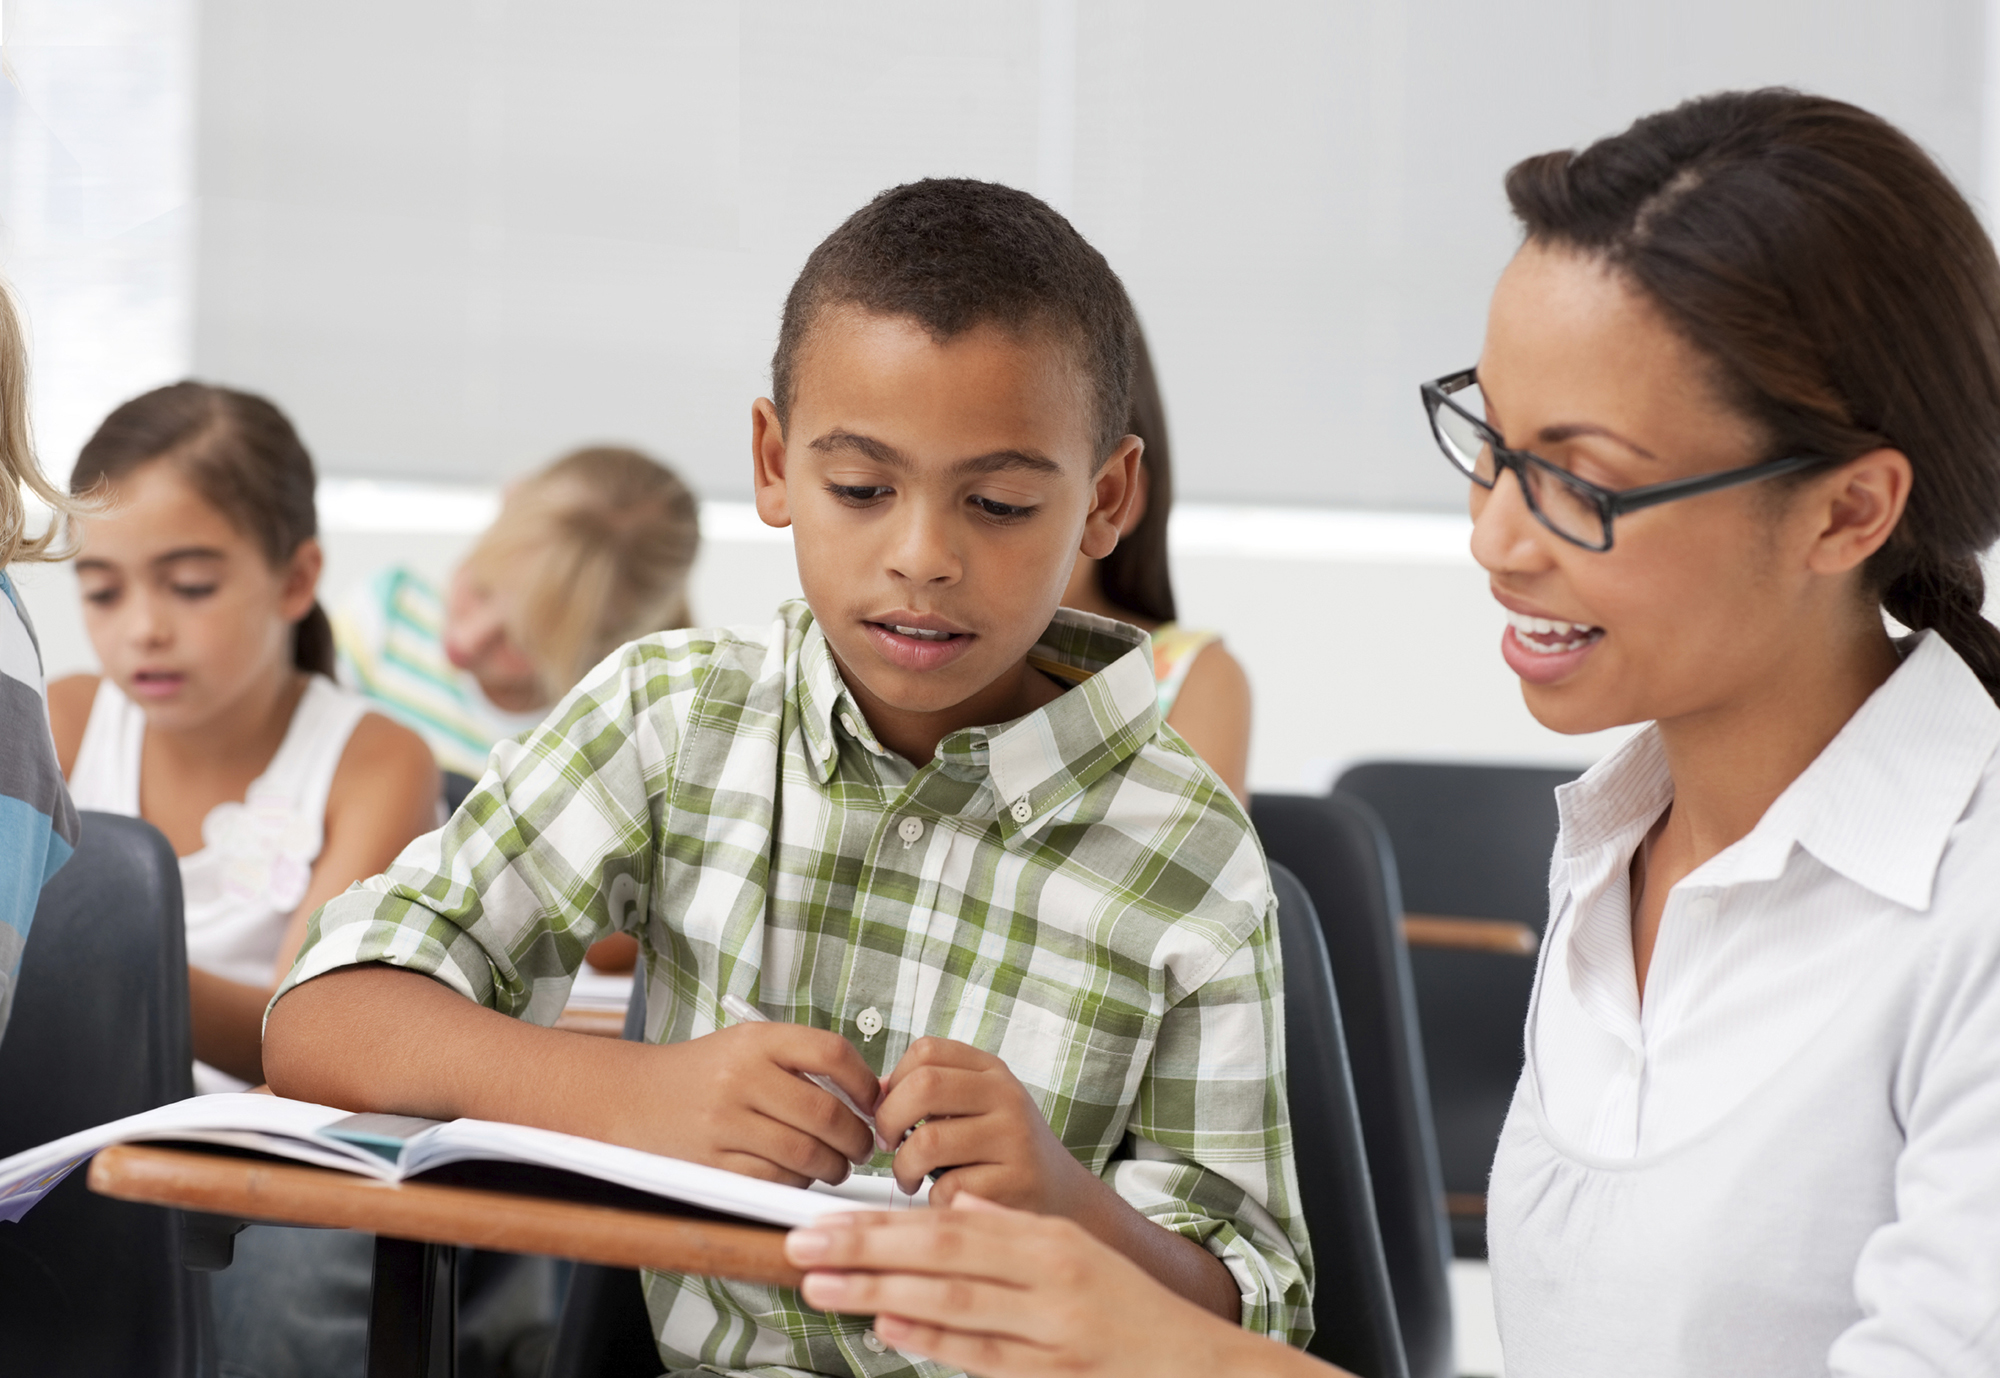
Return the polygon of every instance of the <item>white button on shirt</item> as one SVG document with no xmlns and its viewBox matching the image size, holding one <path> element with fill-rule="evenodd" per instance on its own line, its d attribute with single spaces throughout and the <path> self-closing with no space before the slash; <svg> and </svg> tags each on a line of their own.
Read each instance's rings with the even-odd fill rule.
<svg viewBox="0 0 2000 1378">
<path fill-rule="evenodd" d="M 1629 859 L 1672 795 L 1658 733 L 1649 728 L 1558 796 L 1563 828 L 1551 874 L 1551 920 L 1528 1024 L 1528 1064 L 1503 1133 L 1489 1194 L 1488 1239 L 1509 1378 L 1619 1373 L 1626 1378 L 1724 1373 L 1852 1376 L 2000 1372 L 2000 707 L 1941 638 L 1923 635 L 1898 669 L 1745 837 L 1695 870 L 1670 892 L 1640 1005 L 1630 943 Z"/>
</svg>

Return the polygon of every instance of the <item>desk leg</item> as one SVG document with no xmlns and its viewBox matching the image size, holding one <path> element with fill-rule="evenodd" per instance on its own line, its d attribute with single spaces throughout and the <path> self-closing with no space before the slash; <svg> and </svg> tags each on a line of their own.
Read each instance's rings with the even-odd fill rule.
<svg viewBox="0 0 2000 1378">
<path fill-rule="evenodd" d="M 456 1277 L 458 1252 L 455 1247 L 377 1237 L 375 1251 L 368 1350 L 368 1378 L 456 1378 Z"/>
</svg>

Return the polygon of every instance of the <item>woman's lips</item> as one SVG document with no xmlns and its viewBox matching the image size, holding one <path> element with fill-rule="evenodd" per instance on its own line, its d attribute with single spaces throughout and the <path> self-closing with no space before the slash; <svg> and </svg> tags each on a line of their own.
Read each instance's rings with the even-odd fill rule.
<svg viewBox="0 0 2000 1378">
<path fill-rule="evenodd" d="M 885 660 L 898 668 L 918 672 L 933 671 L 951 663 L 968 651 L 976 638 L 975 634 L 914 627 L 904 624 L 869 621 L 863 624 L 873 644 Z"/>
<path fill-rule="evenodd" d="M 1538 617 L 1509 610 L 1508 623 L 1502 638 L 1502 655 L 1509 667 L 1522 679 L 1537 684 L 1555 683 L 1573 674 L 1604 637 L 1603 629 L 1592 625 Z"/>
</svg>

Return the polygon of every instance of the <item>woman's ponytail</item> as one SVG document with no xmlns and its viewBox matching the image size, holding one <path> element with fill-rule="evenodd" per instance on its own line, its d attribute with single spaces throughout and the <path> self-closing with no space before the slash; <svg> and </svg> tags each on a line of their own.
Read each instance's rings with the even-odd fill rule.
<svg viewBox="0 0 2000 1378">
<path fill-rule="evenodd" d="M 295 625 L 294 664 L 298 669 L 332 678 L 336 677 L 336 647 L 335 636 L 329 618 L 317 599 L 303 618 Z"/>
<path fill-rule="evenodd" d="M 1952 647 L 1996 699 L 2000 699 L 2000 629 L 1984 617 L 1985 583 L 1982 567 L 1975 556 L 1952 561 L 1927 561 L 1908 569 L 1890 581 L 1882 595 L 1883 606 L 1894 619 L 1913 630 L 1933 629 Z"/>
</svg>

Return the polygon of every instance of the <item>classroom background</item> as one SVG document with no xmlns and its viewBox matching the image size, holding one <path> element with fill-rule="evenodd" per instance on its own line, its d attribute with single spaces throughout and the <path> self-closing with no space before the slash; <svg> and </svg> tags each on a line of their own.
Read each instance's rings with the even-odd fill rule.
<svg viewBox="0 0 2000 1378">
<path fill-rule="evenodd" d="M 1167 402 L 1177 473 L 1171 545 L 1184 625 L 1220 628 L 1254 684 L 1253 790 L 1322 791 L 1346 763 L 1381 757 L 1585 765 L 1623 734 L 1564 739 L 1534 724 L 1496 647 L 1503 620 L 1466 548 L 1465 488 L 1427 437 L 1416 385 L 1476 359 L 1489 287 L 1516 244 L 1500 177 L 1522 155 L 1585 142 L 1678 99 L 1720 88 L 1789 83 L 1863 104 L 1916 135 L 1995 223 L 2000 201 L 2000 0 L 1514 0 L 1258 0 L 1226 6 L 1176 0 L 443 0 L 3 0 L 0 15 L 0 266 L 20 294 L 31 333 L 40 456 L 60 480 L 96 422 L 119 401 L 185 375 L 267 394 L 293 416 L 318 463 L 328 607 L 376 570 L 398 562 L 441 581 L 495 514 L 502 485 L 582 442 L 630 443 L 668 460 L 702 496 L 703 544 L 691 584 L 698 622 L 755 622 L 797 589 L 788 534 L 762 527 L 749 506 L 748 405 L 765 390 L 782 296 L 811 245 L 879 189 L 925 175 L 976 175 L 1031 189 L 1065 211 L 1122 274 L 1141 312 Z M 49 677 L 96 668 L 68 565 L 13 570 L 37 619 Z M 1454 1265 L 1461 1371 L 1499 1372 L 1481 1264 Z"/>
<path fill-rule="evenodd" d="M 184 374 L 267 393 L 294 415 L 322 470 L 328 600 L 391 560 L 442 576 L 494 512 L 499 484 L 586 440 L 630 442 L 668 459 L 705 499 L 693 605 L 701 622 L 760 620 L 795 586 L 787 535 L 761 527 L 748 506 L 748 402 L 765 390 L 782 293 L 812 243 L 878 189 L 925 174 L 975 175 L 1030 188 L 1065 211 L 1126 278 L 1153 344 L 1173 430 L 1179 500 L 1172 536 L 1184 624 L 1222 628 L 1256 689 L 1253 788 L 1322 789 L 1344 762 L 1381 755 L 1587 763 L 1617 738 L 1562 739 L 1532 722 L 1495 647 L 1502 621 L 1465 549 L 1463 489 L 1426 437 L 1415 385 L 1476 358 L 1487 290 L 1515 243 L 1499 180 L 1515 158 L 1611 132 L 1642 112 L 1715 88 L 1787 82 L 1859 102 L 1911 130 L 1985 207 L 2000 201 L 2000 7 L 1983 0 L 1691 0 L 1671 7 L 1590 0 L 1197 4 L 1187 0 L 785 3 L 774 0 L 364 0 L 324 7 L 242 0 L 7 0 L 0 14 L 0 248 L 33 330 L 37 421 L 44 464 L 64 475 L 89 428 L 117 401 Z M 51 676 L 93 667 L 67 568 L 26 574 Z"/>
</svg>

